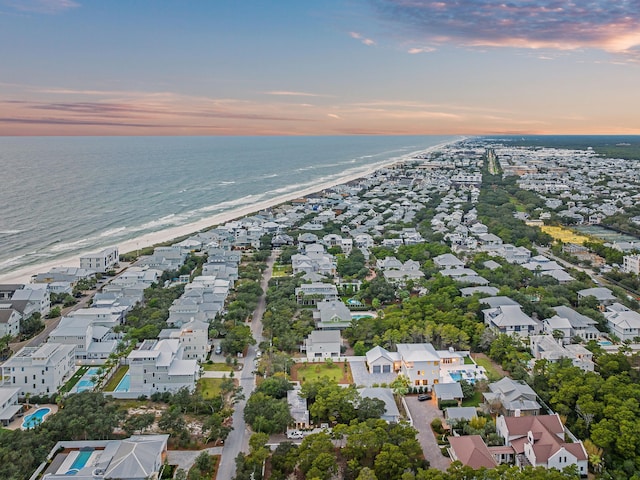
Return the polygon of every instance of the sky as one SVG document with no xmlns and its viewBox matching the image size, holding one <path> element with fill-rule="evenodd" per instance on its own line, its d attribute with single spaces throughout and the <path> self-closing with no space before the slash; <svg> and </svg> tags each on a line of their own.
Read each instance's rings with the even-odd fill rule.
<svg viewBox="0 0 640 480">
<path fill-rule="evenodd" d="M 0 0 L 0 135 L 248 135 L 595 134 L 640 134 L 640 0 L 271 0 Z"/>
</svg>

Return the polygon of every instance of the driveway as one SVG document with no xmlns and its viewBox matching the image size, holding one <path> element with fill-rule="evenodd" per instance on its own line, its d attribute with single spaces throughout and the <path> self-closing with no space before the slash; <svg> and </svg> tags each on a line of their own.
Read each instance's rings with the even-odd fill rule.
<svg viewBox="0 0 640 480">
<path fill-rule="evenodd" d="M 388 373 L 370 374 L 366 366 L 365 361 L 366 357 L 348 357 L 354 383 L 357 386 L 370 387 L 374 384 L 380 385 L 381 384 L 391 384 L 397 377 L 397 373 Z"/>
<path fill-rule="evenodd" d="M 419 402 L 416 396 L 406 396 L 405 399 L 411 415 L 413 419 L 413 426 L 418 432 L 417 438 L 422 447 L 425 458 L 430 462 L 430 466 L 439 470 L 444 471 L 448 468 L 451 462 L 449 458 L 442 455 L 440 447 L 437 443 L 430 425 L 432 420 L 437 417 L 443 419 L 443 413 L 436 407 L 435 400 Z"/>
</svg>

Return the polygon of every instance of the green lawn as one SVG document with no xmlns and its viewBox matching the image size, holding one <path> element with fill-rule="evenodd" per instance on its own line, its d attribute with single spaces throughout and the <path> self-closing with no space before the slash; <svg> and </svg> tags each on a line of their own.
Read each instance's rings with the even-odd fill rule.
<svg viewBox="0 0 640 480">
<path fill-rule="evenodd" d="M 233 371 L 233 367 L 232 365 L 228 365 L 225 363 L 214 363 L 212 364 L 206 364 L 202 365 L 204 371 Z"/>
<path fill-rule="evenodd" d="M 200 378 L 198 382 L 198 387 L 204 399 L 214 398 L 220 395 L 221 391 L 221 386 L 223 379 L 217 378 Z"/>
<path fill-rule="evenodd" d="M 306 381 L 313 381 L 327 376 L 330 380 L 343 384 L 345 383 L 349 384 L 353 383 L 353 380 L 350 369 L 347 363 L 347 370 L 345 372 L 343 363 L 336 363 L 330 366 L 324 363 L 312 363 L 310 364 L 296 364 L 292 366 L 291 371 L 292 380 L 296 380 L 302 383 Z"/>
<path fill-rule="evenodd" d="M 491 361 L 486 358 L 480 357 L 475 359 L 477 364 L 485 368 L 487 372 L 488 379 L 493 382 L 499 380 L 504 377 L 496 369 Z"/>
<path fill-rule="evenodd" d="M 83 375 L 89 370 L 89 366 L 81 366 L 59 391 L 62 395 L 63 394 L 70 392 Z"/>
<path fill-rule="evenodd" d="M 104 388 L 103 391 L 108 392 L 113 392 L 127 372 L 129 368 L 128 366 L 120 366 L 113 376 L 111 377 L 109 381 Z"/>
<path fill-rule="evenodd" d="M 472 397 L 468 399 L 464 399 L 462 402 L 462 406 L 465 407 L 475 407 L 480 405 L 483 401 L 483 397 L 481 392 L 477 391 L 476 391 Z"/>
<path fill-rule="evenodd" d="M 474 362 L 470 357 L 466 356 L 465 358 L 464 356 L 464 364 L 466 365 L 470 365 L 474 364 Z"/>
</svg>

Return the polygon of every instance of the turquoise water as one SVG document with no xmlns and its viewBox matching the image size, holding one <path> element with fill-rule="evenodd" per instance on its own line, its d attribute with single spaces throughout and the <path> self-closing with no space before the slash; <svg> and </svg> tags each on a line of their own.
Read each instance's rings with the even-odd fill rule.
<svg viewBox="0 0 640 480">
<path fill-rule="evenodd" d="M 3 187 L 0 191 L 0 274 L 132 240 L 146 234 L 191 223 L 214 215 L 297 192 L 323 183 L 336 181 L 347 175 L 364 173 L 389 162 L 461 137 L 447 136 L 389 136 L 275 137 L 0 137 L 0 164 L 3 168 Z"/>
<path fill-rule="evenodd" d="M 368 318 L 372 318 L 372 316 L 370 315 L 352 315 L 352 319 L 357 320 L 357 319 Z"/>
<path fill-rule="evenodd" d="M 610 341 L 600 341 L 597 343 L 601 346 L 605 346 L 612 345 L 614 344 Z"/>
<path fill-rule="evenodd" d="M 76 385 L 75 389 L 77 393 L 93 389 L 94 388 L 94 384 L 91 378 L 98 375 L 100 367 L 90 367 L 87 371 Z"/>
<path fill-rule="evenodd" d="M 115 389 L 116 392 L 128 392 L 130 387 L 130 375 L 128 371 L 123 377 Z"/>
<path fill-rule="evenodd" d="M 22 428 L 25 429 L 33 428 L 39 425 L 44 421 L 44 417 L 50 413 L 51 409 L 47 407 L 37 409 L 33 414 L 25 416 L 22 424 Z"/>
<path fill-rule="evenodd" d="M 73 475 L 77 473 L 80 469 L 84 468 L 87 462 L 91 456 L 94 450 L 81 450 L 70 467 L 66 474 L 69 475 Z"/>
</svg>

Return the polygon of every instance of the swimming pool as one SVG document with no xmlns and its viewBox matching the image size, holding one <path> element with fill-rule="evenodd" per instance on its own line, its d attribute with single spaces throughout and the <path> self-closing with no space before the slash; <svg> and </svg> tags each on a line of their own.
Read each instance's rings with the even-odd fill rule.
<svg viewBox="0 0 640 480">
<path fill-rule="evenodd" d="M 91 378 L 99 375 L 100 371 L 100 367 L 90 367 L 85 373 L 75 386 L 75 391 L 78 393 L 93 389 L 95 385 Z"/>
<path fill-rule="evenodd" d="M 610 341 L 600 341 L 597 343 L 601 346 L 607 346 L 612 345 L 614 344 Z"/>
<path fill-rule="evenodd" d="M 25 416 L 22 424 L 22 429 L 27 429 L 34 428 L 39 425 L 43 422 L 45 417 L 51 412 L 51 409 L 47 407 L 42 407 L 44 408 L 40 408 L 33 413 Z"/>
<path fill-rule="evenodd" d="M 68 475 L 74 475 L 79 472 L 80 469 L 84 468 L 92 454 L 94 450 L 83 450 L 79 451 L 76 457 L 66 473 Z"/>
<path fill-rule="evenodd" d="M 119 392 L 128 392 L 130 388 L 130 375 L 128 371 L 123 377 L 117 386 L 114 391 Z"/>
<path fill-rule="evenodd" d="M 355 320 L 356 320 L 364 318 L 373 318 L 372 315 L 352 315 L 352 319 Z"/>
</svg>

